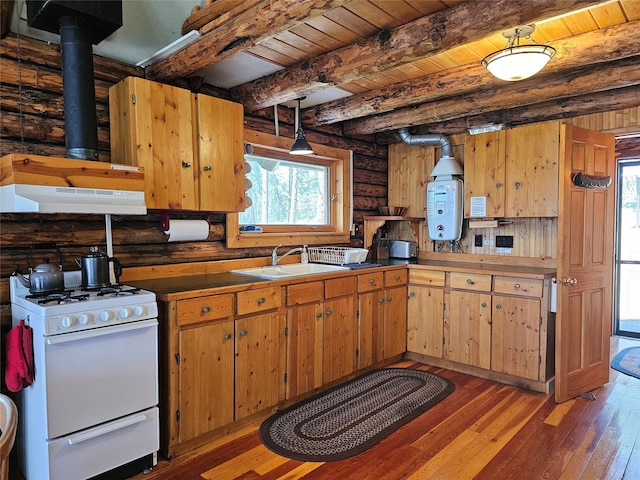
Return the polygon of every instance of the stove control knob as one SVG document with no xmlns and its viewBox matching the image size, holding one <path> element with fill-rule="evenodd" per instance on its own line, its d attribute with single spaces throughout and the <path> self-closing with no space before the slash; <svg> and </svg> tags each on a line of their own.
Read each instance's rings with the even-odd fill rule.
<svg viewBox="0 0 640 480">
<path fill-rule="evenodd" d="M 86 313 L 83 313 L 79 316 L 78 321 L 80 325 L 87 325 L 89 322 L 90 324 L 91 316 L 91 315 Z"/>
<path fill-rule="evenodd" d="M 75 325 L 75 320 L 73 317 L 69 316 L 66 316 L 62 318 L 61 323 L 64 328 L 69 328 Z"/>
<path fill-rule="evenodd" d="M 102 322 L 106 322 L 111 319 L 111 314 L 108 310 L 104 310 L 106 311 L 101 312 L 99 318 Z"/>
<path fill-rule="evenodd" d="M 122 319 L 127 319 L 130 315 L 131 312 L 127 307 L 123 308 L 119 311 L 119 317 Z"/>
<path fill-rule="evenodd" d="M 133 311 L 135 316 L 137 317 L 142 316 L 144 312 L 144 308 L 141 306 L 139 305 L 135 307 Z"/>
</svg>

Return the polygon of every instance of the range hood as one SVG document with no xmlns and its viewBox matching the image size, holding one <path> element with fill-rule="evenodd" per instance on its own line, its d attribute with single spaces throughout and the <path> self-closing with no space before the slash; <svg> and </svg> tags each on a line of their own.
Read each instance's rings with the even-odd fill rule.
<svg viewBox="0 0 640 480">
<path fill-rule="evenodd" d="M 147 212 L 144 200 L 144 173 L 141 167 L 92 161 L 32 155 L 12 154 L 0 158 L 0 212 L 5 213 L 32 212 L 47 213 L 116 214 L 143 215 Z"/>
</svg>

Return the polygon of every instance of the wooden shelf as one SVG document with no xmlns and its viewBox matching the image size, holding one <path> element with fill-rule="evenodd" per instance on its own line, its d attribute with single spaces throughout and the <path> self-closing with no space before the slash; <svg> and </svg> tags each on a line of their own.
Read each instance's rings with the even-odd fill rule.
<svg viewBox="0 0 640 480">
<path fill-rule="evenodd" d="M 390 216 L 374 215 L 363 216 L 364 222 L 364 244 L 365 248 L 370 249 L 372 245 L 373 239 L 378 229 L 382 227 L 387 221 L 406 221 L 410 222 L 410 226 L 416 238 L 419 238 L 420 228 L 420 223 L 424 221 L 424 219 L 420 217 Z"/>
</svg>

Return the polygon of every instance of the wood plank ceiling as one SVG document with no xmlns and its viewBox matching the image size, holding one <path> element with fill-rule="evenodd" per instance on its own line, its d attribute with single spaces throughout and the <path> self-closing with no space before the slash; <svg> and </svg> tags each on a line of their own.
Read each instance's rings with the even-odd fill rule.
<svg viewBox="0 0 640 480">
<path fill-rule="evenodd" d="M 459 133 L 474 125 L 492 122 L 514 125 L 640 105 L 640 0 L 595 1 L 591 0 L 256 0 L 243 1 L 217 0 L 211 8 L 229 2 L 231 8 L 217 17 L 205 16 L 206 7 L 185 22 L 186 29 L 199 28 L 201 38 L 174 54 L 147 67 L 147 77 L 162 80 L 181 79 L 196 75 L 201 69 L 243 52 L 280 66 L 284 69 L 231 88 L 232 98 L 242 103 L 247 111 L 255 111 L 328 89 L 337 87 L 351 95 L 303 109 L 302 120 L 307 128 L 341 122 L 344 133 L 354 137 L 375 134 L 379 144 L 397 142 L 397 129 L 412 126 L 412 133 Z M 525 24 L 535 24 L 534 41 L 554 46 L 558 53 L 541 73 L 525 81 L 507 82 L 494 78 L 479 64 L 483 57 L 506 46 L 503 31 Z"/>
</svg>

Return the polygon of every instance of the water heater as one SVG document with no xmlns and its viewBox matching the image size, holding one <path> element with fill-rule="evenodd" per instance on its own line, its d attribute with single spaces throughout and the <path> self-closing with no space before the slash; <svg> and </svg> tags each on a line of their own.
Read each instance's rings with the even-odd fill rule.
<svg viewBox="0 0 640 480">
<path fill-rule="evenodd" d="M 461 237 L 462 232 L 463 210 L 463 183 L 461 179 L 437 180 L 428 183 L 427 188 L 427 197 L 426 201 L 427 205 L 427 220 L 429 235 L 432 240 L 439 241 L 458 241 Z"/>
</svg>

